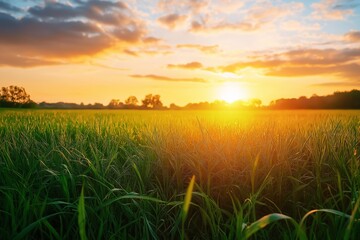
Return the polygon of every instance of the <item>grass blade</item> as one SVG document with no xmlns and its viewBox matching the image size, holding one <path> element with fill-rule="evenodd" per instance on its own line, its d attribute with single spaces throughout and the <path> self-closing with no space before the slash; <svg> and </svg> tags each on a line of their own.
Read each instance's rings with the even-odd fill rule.
<svg viewBox="0 0 360 240">
<path fill-rule="evenodd" d="M 292 220 L 292 218 L 288 216 L 281 214 L 277 213 L 273 213 L 265 216 L 251 224 L 250 226 L 245 229 L 245 239 L 247 239 L 257 232 L 258 231 L 270 224 L 277 221 L 282 220 Z"/>
<path fill-rule="evenodd" d="M 78 220 L 79 232 L 81 240 L 85 240 L 87 239 L 86 234 L 86 227 L 85 229 L 86 219 L 85 203 L 84 196 L 84 184 L 82 187 L 81 194 L 79 199 L 78 210 Z"/>
<path fill-rule="evenodd" d="M 191 180 L 187 189 L 186 193 L 182 210 L 182 221 L 184 222 L 186 218 L 189 208 L 192 196 L 193 189 L 195 181 L 195 176 L 194 174 Z"/>
<path fill-rule="evenodd" d="M 195 176 L 194 174 L 191 180 L 187 189 L 185 197 L 181 214 L 182 224 L 182 230 L 181 239 L 184 239 L 185 236 L 184 225 L 188 212 L 191 201 L 193 190 L 194 185 L 195 181 Z"/>
<path fill-rule="evenodd" d="M 61 214 L 63 213 L 61 212 L 57 213 L 55 213 L 41 218 L 34 222 L 30 224 L 26 227 L 18 234 L 13 238 L 15 240 L 22 239 L 26 238 L 28 234 L 40 224 L 44 221 L 51 217 Z"/>
</svg>

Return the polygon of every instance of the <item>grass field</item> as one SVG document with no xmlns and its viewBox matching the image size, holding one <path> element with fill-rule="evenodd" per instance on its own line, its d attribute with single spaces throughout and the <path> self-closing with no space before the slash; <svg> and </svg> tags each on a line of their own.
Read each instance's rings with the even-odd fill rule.
<svg viewBox="0 0 360 240">
<path fill-rule="evenodd" d="M 48 111 L 42 110 L 22 111 L 0 110 L 0 239 L 227 239 L 356 239 L 360 234 L 359 192 L 360 188 L 360 111 L 256 111 L 252 112 L 218 111 Z"/>
</svg>

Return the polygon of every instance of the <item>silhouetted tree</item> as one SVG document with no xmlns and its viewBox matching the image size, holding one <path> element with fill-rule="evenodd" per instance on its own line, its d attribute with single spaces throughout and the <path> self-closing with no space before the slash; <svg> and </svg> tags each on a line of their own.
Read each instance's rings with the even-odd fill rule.
<svg viewBox="0 0 360 240">
<path fill-rule="evenodd" d="M 26 93 L 25 89 L 22 87 L 14 86 L 11 86 L 7 87 L 2 87 L 0 91 L 0 107 L 30 107 L 36 105 L 30 98 L 30 95 Z"/>
<path fill-rule="evenodd" d="M 108 107 L 108 108 L 112 108 L 112 109 L 116 108 L 120 108 L 123 104 L 119 99 L 113 99 L 109 102 Z"/>
<path fill-rule="evenodd" d="M 160 99 L 160 95 L 154 95 L 152 99 L 152 104 L 153 108 L 159 109 L 163 107 L 163 104 Z"/>
<path fill-rule="evenodd" d="M 171 103 L 170 105 L 170 109 L 173 110 L 178 110 L 182 108 L 174 103 Z"/>
<path fill-rule="evenodd" d="M 128 105 L 136 106 L 137 105 L 139 101 L 138 100 L 135 96 L 130 96 L 125 100 L 125 104 Z"/>
<path fill-rule="evenodd" d="M 250 107 L 254 107 L 257 108 L 261 106 L 262 102 L 260 99 L 254 98 L 255 99 L 251 99 L 249 102 Z"/>
<path fill-rule="evenodd" d="M 152 94 L 147 94 L 149 95 L 146 95 L 144 99 L 142 101 L 142 105 L 147 108 L 148 107 L 150 107 L 152 103 Z"/>
<path fill-rule="evenodd" d="M 320 96 L 314 95 L 310 98 L 303 96 L 297 99 L 293 98 L 289 99 L 279 99 L 271 102 L 270 108 L 277 109 L 360 109 L 360 90 L 353 90 L 349 92 L 335 92 L 334 94 L 326 96 Z"/>
<path fill-rule="evenodd" d="M 159 109 L 163 107 L 163 104 L 160 99 L 160 95 L 155 95 L 149 94 L 145 96 L 145 97 L 142 101 L 142 103 L 145 108 L 149 108 L 150 107 L 155 109 Z"/>
</svg>

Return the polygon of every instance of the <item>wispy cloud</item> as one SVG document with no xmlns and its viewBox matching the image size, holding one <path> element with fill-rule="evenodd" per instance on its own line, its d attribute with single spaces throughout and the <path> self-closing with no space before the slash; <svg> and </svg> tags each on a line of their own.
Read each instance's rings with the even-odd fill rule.
<svg viewBox="0 0 360 240">
<path fill-rule="evenodd" d="M 336 0 L 322 0 L 320 1 L 312 4 L 313 11 L 311 15 L 314 19 L 321 20 L 342 20 L 346 18 L 348 16 L 353 14 L 353 10 L 351 6 L 347 3 L 344 2 L 346 1 Z"/>
<path fill-rule="evenodd" d="M 181 15 L 174 13 L 173 14 L 169 14 L 158 18 L 158 22 L 162 25 L 165 26 L 170 29 L 174 29 L 179 26 L 183 24 L 186 21 L 187 17 L 186 15 Z"/>
<path fill-rule="evenodd" d="M 195 32 L 215 32 L 227 30 L 230 31 L 240 31 L 249 32 L 256 31 L 262 28 L 266 25 L 270 24 L 286 16 L 292 15 L 301 11 L 304 7 L 303 3 L 295 2 L 289 3 L 285 3 L 277 5 L 273 4 L 269 1 L 259 3 L 257 2 L 244 12 L 242 19 L 237 21 L 225 20 L 215 20 L 208 16 L 206 17 L 200 17 L 192 21 L 190 31 Z"/>
<path fill-rule="evenodd" d="M 334 87 L 360 87 L 360 82 L 347 81 L 344 81 L 340 82 L 325 82 L 321 83 L 313 84 L 310 86 L 321 87 L 329 87 L 333 88 Z"/>
<path fill-rule="evenodd" d="M 179 48 L 183 48 L 194 49 L 201 51 L 201 52 L 211 54 L 220 52 L 219 51 L 219 46 L 217 45 L 209 45 L 191 44 L 179 44 L 175 47 Z"/>
<path fill-rule="evenodd" d="M 178 82 L 191 82 L 206 83 L 207 81 L 201 78 L 175 78 L 164 76 L 149 74 L 147 75 L 130 75 L 130 77 L 137 78 L 143 78 L 148 79 L 161 81 Z"/>
<path fill-rule="evenodd" d="M 199 62 L 189 62 L 191 63 L 181 64 L 168 64 L 167 67 L 170 68 L 178 68 L 194 70 L 196 69 L 200 69 L 204 66 Z"/>
<path fill-rule="evenodd" d="M 346 34 L 345 35 L 345 40 L 351 42 L 360 42 L 360 31 L 353 31 L 349 32 Z"/>
<path fill-rule="evenodd" d="M 262 59 L 251 61 L 242 61 L 227 65 L 215 67 L 207 68 L 207 70 L 215 72 L 229 72 L 234 73 L 242 70 L 246 68 L 254 68 L 263 70 L 265 75 L 269 76 L 290 77 L 299 77 L 321 75 L 332 75 L 359 81 L 360 69 L 360 48 L 354 48 L 350 49 L 305 49 L 295 50 L 274 54 L 267 55 Z"/>
</svg>

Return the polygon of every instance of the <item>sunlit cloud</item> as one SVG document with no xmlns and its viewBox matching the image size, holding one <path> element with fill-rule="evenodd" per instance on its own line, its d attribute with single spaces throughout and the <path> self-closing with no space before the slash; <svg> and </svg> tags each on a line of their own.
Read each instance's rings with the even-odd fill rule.
<svg viewBox="0 0 360 240">
<path fill-rule="evenodd" d="M 307 49 L 293 50 L 285 52 L 272 54 L 268 55 L 263 59 L 252 61 L 244 61 L 222 66 L 207 68 L 207 70 L 215 72 L 226 72 L 235 73 L 246 68 L 255 68 L 263 70 L 264 74 L 268 76 L 289 77 L 298 77 L 322 75 L 330 75 L 337 76 L 348 79 L 357 80 L 360 73 L 360 48 L 353 48 L 351 49 Z"/>
<path fill-rule="evenodd" d="M 192 14 L 196 14 L 200 12 L 210 4 L 210 0 L 184 0 L 180 1 L 176 0 L 159 0 L 157 5 L 160 10 L 163 11 L 169 12 L 170 11 L 184 11 L 189 12 Z"/>
<path fill-rule="evenodd" d="M 210 17 L 202 17 L 193 20 L 191 24 L 190 31 L 195 32 L 208 32 L 231 31 L 240 31 L 249 32 L 256 31 L 261 29 L 265 26 L 285 17 L 291 15 L 298 13 L 302 11 L 304 7 L 303 3 L 297 2 L 288 3 L 284 3 L 279 5 L 275 5 L 268 1 L 263 2 L 256 2 L 248 9 L 244 13 L 244 15 L 241 20 L 234 21 L 228 20 L 215 20 Z"/>
<path fill-rule="evenodd" d="M 173 14 L 169 14 L 158 18 L 158 22 L 162 25 L 165 26 L 170 29 L 173 29 L 181 25 L 186 21 L 187 17 L 186 15 L 181 15 L 174 13 Z"/>
<path fill-rule="evenodd" d="M 193 70 L 196 69 L 200 69 L 204 66 L 199 62 L 189 62 L 191 63 L 181 64 L 168 64 L 167 67 L 170 68 L 176 68 L 189 69 Z"/>
<path fill-rule="evenodd" d="M 353 10 L 352 8 L 358 6 L 355 4 L 351 3 L 352 1 L 330 0 L 321 0 L 321 1 L 314 3 L 311 5 L 313 9 L 312 16 L 314 19 L 323 20 L 342 20 L 349 16 L 353 14 Z"/>
<path fill-rule="evenodd" d="M 317 31 L 321 29 L 321 25 L 318 23 L 311 23 L 307 24 L 296 20 L 288 20 L 290 21 L 285 21 L 280 24 L 282 25 L 280 25 L 283 30 L 290 31 Z"/>
<path fill-rule="evenodd" d="M 200 51 L 204 53 L 212 54 L 217 53 L 220 51 L 218 45 L 209 45 L 191 44 L 178 44 L 176 47 L 180 49 L 183 48 L 191 49 L 195 49 Z"/>
<path fill-rule="evenodd" d="M 360 42 L 360 31 L 350 31 L 352 32 L 348 32 L 345 36 L 345 40 L 351 42 Z"/>
<path fill-rule="evenodd" d="M 149 75 L 130 75 L 130 77 L 137 78 L 143 78 L 153 80 L 163 81 L 176 82 L 191 82 L 206 83 L 207 81 L 201 78 L 176 78 L 164 76 L 157 75 L 151 74 L 147 74 Z"/>
<path fill-rule="evenodd" d="M 70 5 L 57 2 L 47 2 L 43 5 L 37 5 L 28 9 L 27 14 L 20 17 L 15 17 L 8 13 L 4 13 L 0 12 L 0 45 L 3 50 L 3 57 L 0 64 L 4 65 L 21 66 L 34 66 L 42 64 L 40 63 L 48 64 L 57 62 L 61 63 L 75 58 L 93 56 L 103 51 L 121 44 L 125 45 L 141 43 L 141 39 L 146 39 L 147 30 L 144 21 L 136 17 L 131 9 L 125 4 L 121 2 L 101 1 L 93 1 L 86 2 L 76 1 L 77 4 Z M 17 8 L 10 5 L 6 8 L 15 9 Z"/>
</svg>

